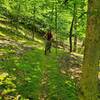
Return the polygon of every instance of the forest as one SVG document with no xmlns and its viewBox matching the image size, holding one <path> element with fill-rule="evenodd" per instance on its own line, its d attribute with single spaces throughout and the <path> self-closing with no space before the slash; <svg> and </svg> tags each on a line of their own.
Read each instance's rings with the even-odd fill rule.
<svg viewBox="0 0 100 100">
<path fill-rule="evenodd" d="M 0 100 L 100 100 L 100 0 L 0 0 Z"/>
</svg>

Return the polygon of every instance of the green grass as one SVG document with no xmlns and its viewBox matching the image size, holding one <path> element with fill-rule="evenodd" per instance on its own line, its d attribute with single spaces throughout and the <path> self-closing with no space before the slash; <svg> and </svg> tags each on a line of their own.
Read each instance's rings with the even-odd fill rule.
<svg viewBox="0 0 100 100">
<path fill-rule="evenodd" d="M 57 56 L 55 52 L 56 52 L 54 48 L 53 49 L 51 54 L 47 56 L 45 55 L 43 49 L 39 49 L 35 48 L 33 50 L 26 52 L 20 57 L 15 56 L 11 56 L 9 55 L 4 62 L 0 63 L 3 66 L 0 68 L 4 69 L 4 72 L 2 73 L 6 73 L 9 75 L 3 77 L 7 78 L 3 80 L 2 79 L 1 83 L 0 87 L 2 88 L 2 93 L 16 96 L 19 94 L 20 94 L 22 99 L 20 100 L 25 100 L 25 98 L 32 98 L 32 100 L 39 100 L 39 97 L 43 96 L 41 95 L 46 95 L 48 99 L 49 100 L 59 100 L 57 99 L 64 100 L 77 100 L 76 89 L 76 87 L 74 81 L 72 80 L 67 76 L 60 73 L 60 69 L 59 64 L 57 61 Z M 61 54 L 61 51 L 58 50 L 58 54 Z M 4 85 L 4 88 L 1 86 Z M 5 87 L 6 84 L 6 89 Z M 2 78 L 2 76 L 0 77 Z"/>
<path fill-rule="evenodd" d="M 2 29 L 0 35 L 4 38 L 6 39 L 6 36 L 9 37 L 8 39 L 14 39 L 14 45 L 12 41 L 11 45 L 2 46 L 2 48 L 0 48 L 0 52 L 5 54 L 1 56 L 0 57 L 0 100 L 17 100 L 15 99 L 19 96 L 22 98 L 19 100 L 41 100 L 44 98 L 46 98 L 46 100 L 78 100 L 77 95 L 77 88 L 75 82 L 67 75 L 61 73 L 61 68 L 59 64 L 58 57 L 61 55 L 65 55 L 65 53 L 61 50 L 58 49 L 56 54 L 56 49 L 54 48 L 52 48 L 52 52 L 50 54 L 46 55 L 44 55 L 44 44 L 43 40 L 36 36 L 34 41 L 30 40 L 28 40 L 22 37 L 18 38 L 18 36 L 12 36 L 15 38 L 9 38 L 11 37 L 11 32 L 9 36 L 9 34 L 3 34 L 6 32 L 5 29 Z M 20 47 L 22 46 L 17 44 L 21 43 L 24 46 Z M 19 53 L 19 54 L 17 53 L 18 51 Z"/>
</svg>

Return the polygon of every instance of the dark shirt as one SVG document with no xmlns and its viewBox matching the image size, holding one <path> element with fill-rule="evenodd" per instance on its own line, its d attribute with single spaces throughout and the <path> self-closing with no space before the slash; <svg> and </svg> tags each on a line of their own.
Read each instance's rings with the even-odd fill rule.
<svg viewBox="0 0 100 100">
<path fill-rule="evenodd" d="M 49 42 L 52 38 L 52 34 L 49 32 L 48 31 L 46 38 L 47 36 L 47 39 Z"/>
</svg>

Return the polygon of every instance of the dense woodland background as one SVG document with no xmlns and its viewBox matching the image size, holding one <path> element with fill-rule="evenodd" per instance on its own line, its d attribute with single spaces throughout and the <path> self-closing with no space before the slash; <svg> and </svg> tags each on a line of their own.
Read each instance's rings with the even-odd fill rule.
<svg viewBox="0 0 100 100">
<path fill-rule="evenodd" d="M 99 66 L 100 46 L 100 0 L 41 0 L 0 0 L 0 100 L 80 100 L 100 100 L 100 89 L 99 83 L 100 75 L 99 69 L 100 70 Z M 48 32 L 48 28 L 53 33 L 52 49 L 51 53 L 47 55 L 44 55 L 45 42 L 43 36 Z M 85 53 L 84 51 L 85 48 Z"/>
</svg>

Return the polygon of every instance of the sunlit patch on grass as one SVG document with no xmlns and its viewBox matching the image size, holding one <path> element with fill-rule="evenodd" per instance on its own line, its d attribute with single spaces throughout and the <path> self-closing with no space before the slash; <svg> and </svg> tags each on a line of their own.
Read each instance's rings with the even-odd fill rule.
<svg viewBox="0 0 100 100">
<path fill-rule="evenodd" d="M 2 72 L 0 72 L 0 81 L 4 80 L 4 78 L 8 76 L 8 73 Z"/>
<path fill-rule="evenodd" d="M 34 38 L 36 42 L 41 43 L 43 43 L 43 41 L 35 37 L 36 38 Z"/>
<path fill-rule="evenodd" d="M 25 32 L 23 30 L 19 30 L 18 28 L 18 31 L 24 36 L 25 36 Z"/>
<path fill-rule="evenodd" d="M 19 39 L 18 42 L 24 43 L 28 40 L 23 39 Z"/>
<path fill-rule="evenodd" d="M 9 29 L 13 30 L 17 30 L 16 29 L 15 27 L 3 24 L 0 23 L 0 27 Z"/>
<path fill-rule="evenodd" d="M 2 37 L 7 36 L 1 32 L 0 31 L 0 36 L 4 36 Z"/>
<path fill-rule="evenodd" d="M 100 81 L 100 70 L 98 74 L 98 78 Z"/>
</svg>

